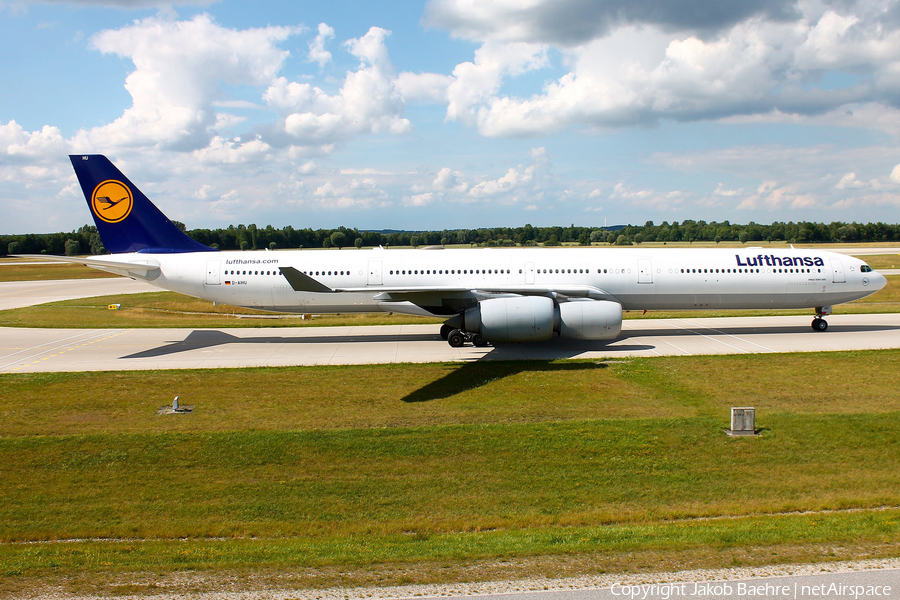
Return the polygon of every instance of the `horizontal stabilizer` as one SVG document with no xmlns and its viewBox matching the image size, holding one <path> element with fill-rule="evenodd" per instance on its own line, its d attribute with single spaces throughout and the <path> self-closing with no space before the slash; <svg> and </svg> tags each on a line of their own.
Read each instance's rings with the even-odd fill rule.
<svg viewBox="0 0 900 600">
<path fill-rule="evenodd" d="M 93 258 L 87 257 L 47 255 L 42 254 L 36 255 L 20 254 L 22 255 L 10 255 L 11 258 L 21 258 L 34 259 L 53 262 L 60 262 L 84 265 L 97 268 L 123 270 L 139 272 L 147 272 L 159 269 L 159 263 L 154 259 L 149 259 L 138 262 L 130 262 L 122 260 L 106 259 L 101 257 Z"/>
<path fill-rule="evenodd" d="M 295 291 L 302 292 L 330 293 L 335 291 L 292 267 L 280 267 L 281 272 Z"/>
</svg>

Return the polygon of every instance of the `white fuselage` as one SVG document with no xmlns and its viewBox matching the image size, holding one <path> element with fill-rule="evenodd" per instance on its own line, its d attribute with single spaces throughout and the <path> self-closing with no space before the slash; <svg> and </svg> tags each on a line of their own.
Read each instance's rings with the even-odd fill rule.
<svg viewBox="0 0 900 600">
<path fill-rule="evenodd" d="M 160 270 L 149 273 L 147 279 L 159 287 L 215 302 L 278 312 L 307 313 L 388 311 L 446 316 L 455 312 L 475 293 L 580 296 L 619 302 L 625 310 L 736 309 L 776 309 L 821 307 L 855 300 L 876 292 L 886 284 L 885 278 L 855 258 L 819 250 L 745 248 L 723 249 L 535 248 L 457 250 L 432 249 L 410 250 L 317 250 L 262 252 L 233 251 L 173 254 L 115 254 L 116 261 L 157 262 Z M 336 292 L 329 293 L 296 292 L 278 269 L 290 266 Z M 415 294 L 416 303 L 409 302 L 410 294 Z"/>
</svg>

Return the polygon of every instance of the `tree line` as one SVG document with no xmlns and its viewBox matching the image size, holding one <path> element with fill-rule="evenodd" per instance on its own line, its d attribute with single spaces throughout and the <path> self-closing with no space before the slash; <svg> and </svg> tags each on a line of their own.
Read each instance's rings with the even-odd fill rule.
<svg viewBox="0 0 900 600">
<path fill-rule="evenodd" d="M 594 244 L 637 245 L 648 242 L 711 242 L 734 241 L 743 243 L 781 241 L 793 243 L 854 242 L 900 242 L 900 225 L 880 223 L 849 223 L 777 222 L 767 225 L 751 222 L 743 226 L 726 222 L 686 221 L 657 224 L 649 220 L 643 225 L 631 225 L 602 228 L 571 225 L 567 227 L 537 227 L 533 226 L 421 231 L 369 231 L 352 228 L 320 229 L 247 225 L 240 224 L 217 229 L 187 229 L 181 222 L 174 223 L 192 238 L 208 246 L 224 250 L 248 250 L 297 248 L 427 246 L 466 244 L 476 246 L 554 246 L 566 244 L 590 245 Z M 53 254 L 57 255 L 102 254 L 106 252 L 95 226 L 86 225 L 74 231 L 45 234 L 0 235 L 0 256 L 8 254 Z"/>
</svg>

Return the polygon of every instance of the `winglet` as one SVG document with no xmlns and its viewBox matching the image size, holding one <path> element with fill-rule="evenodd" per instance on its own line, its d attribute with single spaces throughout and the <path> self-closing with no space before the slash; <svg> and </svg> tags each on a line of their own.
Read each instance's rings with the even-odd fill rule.
<svg viewBox="0 0 900 600">
<path fill-rule="evenodd" d="M 281 272 L 295 291 L 302 292 L 331 293 L 335 291 L 312 278 L 292 267 L 280 267 Z"/>
</svg>

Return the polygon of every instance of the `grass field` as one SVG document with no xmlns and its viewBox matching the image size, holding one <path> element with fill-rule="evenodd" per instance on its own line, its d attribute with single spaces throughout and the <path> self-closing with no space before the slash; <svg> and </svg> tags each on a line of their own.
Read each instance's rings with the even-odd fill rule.
<svg viewBox="0 0 900 600">
<path fill-rule="evenodd" d="M 865 262 L 874 269 L 900 269 L 900 254 L 889 254 L 885 255 L 877 255 L 859 256 L 857 257 Z"/>
<path fill-rule="evenodd" d="M 118 277 L 118 275 L 108 273 L 80 265 L 68 264 L 18 264 L 13 260 L 9 260 L 0 264 L 0 282 L 15 281 L 32 281 L 99 278 Z"/>
<path fill-rule="evenodd" d="M 900 393 L 892 383 L 900 369 L 900 351 L 657 358 L 598 363 L 592 361 L 364 366 L 232 370 L 0 375 L 0 568 L 0 592 L 9 598 L 44 585 L 72 590 L 152 592 L 160 581 L 189 577 L 199 589 L 230 578 L 296 587 L 452 580 L 767 563 L 900 554 Z M 728 406 L 756 405 L 760 438 L 727 439 Z M 190 415 L 160 416 L 155 411 L 177 394 L 195 409 Z M 93 542 L 24 543 L 97 538 Z"/>
</svg>

